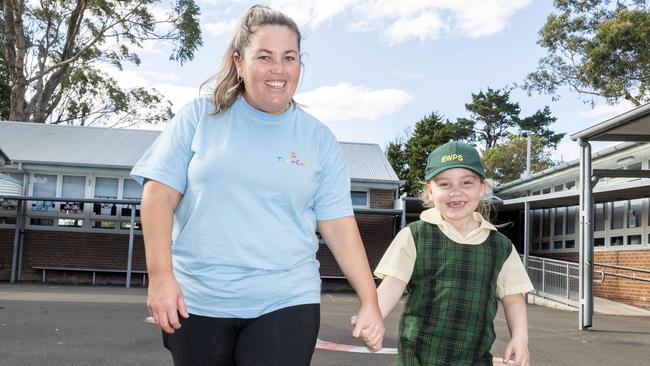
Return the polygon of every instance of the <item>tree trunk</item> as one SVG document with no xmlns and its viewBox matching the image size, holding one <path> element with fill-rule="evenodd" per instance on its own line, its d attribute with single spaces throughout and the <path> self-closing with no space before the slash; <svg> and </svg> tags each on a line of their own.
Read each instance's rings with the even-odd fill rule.
<svg viewBox="0 0 650 366">
<path fill-rule="evenodd" d="M 9 120 L 16 121 L 25 121 L 29 119 L 25 114 L 25 103 L 26 81 L 24 70 L 24 62 L 26 51 L 26 45 L 22 19 L 22 14 L 23 2 L 18 0 L 8 0 L 3 2 L 3 9 L 5 25 L 5 40 L 4 51 L 11 82 L 10 109 Z"/>
</svg>

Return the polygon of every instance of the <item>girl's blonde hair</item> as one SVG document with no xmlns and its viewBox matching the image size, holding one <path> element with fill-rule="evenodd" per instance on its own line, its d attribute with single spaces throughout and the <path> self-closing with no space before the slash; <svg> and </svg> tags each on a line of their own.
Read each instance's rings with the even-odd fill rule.
<svg viewBox="0 0 650 366">
<path fill-rule="evenodd" d="M 298 50 L 300 53 L 301 34 L 295 22 L 288 16 L 265 5 L 254 5 L 245 13 L 240 22 L 234 35 L 224 53 L 222 63 L 216 75 L 203 83 L 202 87 L 213 80 L 215 85 L 212 95 L 216 110 L 217 115 L 226 111 L 237 99 L 245 90 L 245 86 L 238 77 L 237 71 L 233 56 L 237 53 L 242 59 L 244 56 L 244 49 L 250 44 L 252 37 L 260 27 L 271 25 L 280 26 L 285 26 L 295 33 L 298 45 Z"/>
<path fill-rule="evenodd" d="M 480 201 L 476 210 L 486 220 L 491 222 L 493 210 L 492 200 L 493 194 L 493 188 L 495 185 L 493 180 L 479 176 L 481 183 L 485 185 L 485 190 L 484 195 Z M 423 186 L 419 199 L 423 202 L 423 206 L 431 208 L 435 206 L 430 193 L 432 185 L 433 179 L 426 182 L 422 182 Z"/>
</svg>

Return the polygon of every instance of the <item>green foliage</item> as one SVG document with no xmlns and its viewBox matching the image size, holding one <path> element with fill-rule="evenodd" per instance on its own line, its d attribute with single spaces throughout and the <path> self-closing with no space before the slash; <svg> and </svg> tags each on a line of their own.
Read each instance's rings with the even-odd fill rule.
<svg viewBox="0 0 650 366">
<path fill-rule="evenodd" d="M 559 98 L 559 87 L 568 86 L 570 90 L 583 94 L 587 100 L 594 101 L 593 97 L 602 97 L 613 104 L 625 99 L 637 105 L 650 100 L 650 11 L 645 0 L 556 0 L 554 4 L 557 12 L 550 15 L 539 33 L 538 44 L 547 49 L 547 55 L 540 60 L 536 71 L 529 74 L 523 86 L 529 93 L 536 92 L 551 94 L 555 100 Z"/>
<path fill-rule="evenodd" d="M 525 171 L 526 167 L 527 145 L 527 137 L 519 135 L 510 135 L 507 140 L 498 146 L 487 149 L 483 152 L 482 159 L 487 171 L 488 177 L 500 183 L 506 183 L 520 178 Z M 549 150 L 547 148 L 547 140 L 539 136 L 533 135 L 531 149 L 531 172 L 538 172 L 555 165 L 555 162 L 551 159 Z"/>
<path fill-rule="evenodd" d="M 537 111 L 532 115 L 524 118 L 520 117 L 520 109 L 519 102 L 510 102 L 510 89 L 493 89 L 488 87 L 486 92 L 481 91 L 476 94 L 472 93 L 472 102 L 464 105 L 469 112 L 472 118 L 459 118 L 458 122 L 473 127 L 476 140 L 482 142 L 484 150 L 490 149 L 497 146 L 504 140 L 513 134 L 532 133 L 545 139 L 549 148 L 555 148 L 565 134 L 561 133 L 554 133 L 550 127 L 557 119 L 552 116 L 549 106 Z"/>
<path fill-rule="evenodd" d="M 388 159 L 400 179 L 407 181 L 401 188 L 401 193 L 405 193 L 409 196 L 418 196 L 421 190 L 427 158 L 431 151 L 443 144 L 452 140 L 470 140 L 472 132 L 471 126 L 464 123 L 451 123 L 440 115 L 434 112 L 417 122 L 411 134 L 402 141 L 396 140 L 390 143 L 386 149 Z"/>
<path fill-rule="evenodd" d="M 510 102 L 510 91 L 505 89 L 503 90 L 495 90 L 488 87 L 487 92 L 480 91 L 476 94 L 472 93 L 472 102 L 465 104 L 465 108 L 470 112 L 471 119 L 459 118 L 458 121 L 474 127 L 477 140 L 483 142 L 485 148 L 490 148 L 496 145 L 500 139 L 506 137 L 510 134 L 509 130 L 517 125 L 519 121 L 520 108 L 518 103 Z"/>
<path fill-rule="evenodd" d="M 101 69 L 102 65 L 111 64 L 121 70 L 125 63 L 139 65 L 141 61 L 136 51 L 146 42 L 162 42 L 173 46 L 170 59 L 182 64 L 192 59 L 195 51 L 202 43 L 199 21 L 200 11 L 194 0 L 177 0 L 173 1 L 153 0 L 109 1 L 105 0 L 81 1 L 43 0 L 39 2 L 26 2 L 19 9 L 16 2 L 4 2 L 2 17 L 5 21 L 3 29 L 7 41 L 3 53 L 8 66 L 8 80 L 15 86 L 11 96 L 11 116 L 14 120 L 57 123 L 88 124 L 96 122 L 130 124 L 141 122 L 156 122 L 168 118 L 170 111 L 169 103 L 156 91 L 140 87 L 124 88 Z"/>
</svg>

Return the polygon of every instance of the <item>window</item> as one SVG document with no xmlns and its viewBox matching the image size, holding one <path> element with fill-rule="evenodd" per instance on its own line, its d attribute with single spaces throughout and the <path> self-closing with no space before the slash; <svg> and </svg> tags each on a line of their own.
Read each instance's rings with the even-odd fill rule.
<svg viewBox="0 0 650 366">
<path fill-rule="evenodd" d="M 604 210 L 605 206 L 603 203 L 599 203 L 594 205 L 594 231 L 601 231 L 605 230 Z"/>
<path fill-rule="evenodd" d="M 558 192 L 562 191 L 564 186 L 562 185 L 564 184 L 559 184 L 561 185 L 556 185 L 554 188 L 554 192 Z"/>
<path fill-rule="evenodd" d="M 545 237 L 550 235 L 550 209 L 543 209 L 543 215 L 542 232 L 542 236 Z"/>
<path fill-rule="evenodd" d="M 33 184 L 33 195 L 37 197 L 55 197 L 56 195 L 57 175 L 51 175 L 35 174 Z M 31 210 L 35 212 L 54 212 L 56 211 L 54 202 L 50 201 L 33 201 L 31 204 Z"/>
<path fill-rule="evenodd" d="M 554 249 L 562 249 L 563 247 L 563 242 L 561 241 L 554 241 L 553 248 Z"/>
<path fill-rule="evenodd" d="M 86 177 L 82 176 L 68 176 L 64 175 L 62 181 L 61 197 L 68 198 L 85 198 L 85 191 Z M 68 214 L 79 214 L 83 212 L 83 202 L 65 202 L 61 204 L 60 212 Z"/>
<path fill-rule="evenodd" d="M 575 181 L 571 181 L 566 183 L 565 184 L 565 189 L 568 190 L 573 189 L 575 186 Z"/>
<path fill-rule="evenodd" d="M 642 168 L 642 162 L 639 162 L 635 163 L 628 165 L 626 169 L 629 170 L 641 170 Z"/>
<path fill-rule="evenodd" d="M 555 213 L 554 234 L 557 235 L 563 235 L 564 233 L 564 220 L 566 208 L 557 208 L 555 209 Z"/>
<path fill-rule="evenodd" d="M 594 238 L 594 247 L 603 247 L 605 246 L 605 242 L 604 238 Z"/>
<path fill-rule="evenodd" d="M 641 218 L 642 214 L 642 209 L 643 199 L 637 199 L 629 201 L 628 220 L 628 228 L 633 228 L 641 226 L 642 220 Z"/>
<path fill-rule="evenodd" d="M 549 250 L 550 248 L 550 242 L 542 242 L 542 250 Z"/>
<path fill-rule="evenodd" d="M 612 211 L 611 224 L 611 229 L 624 229 L 624 220 L 625 208 L 626 202 L 622 201 L 617 201 L 612 203 L 612 208 L 611 213 Z"/>
<path fill-rule="evenodd" d="M 0 211 L 16 211 L 17 209 L 18 201 L 16 200 L 11 200 L 1 199 L 0 197 Z"/>
<path fill-rule="evenodd" d="M 547 194 L 551 192 L 551 188 L 549 187 L 550 188 L 546 188 L 542 190 L 542 194 Z"/>
<path fill-rule="evenodd" d="M 97 177 L 95 181 L 95 192 L 94 197 L 100 199 L 117 199 L 118 185 L 119 180 L 116 178 L 101 178 Z M 93 208 L 93 212 L 98 215 L 116 215 L 116 205 L 111 203 L 95 203 Z"/>
<path fill-rule="evenodd" d="M 573 240 L 566 240 L 565 244 L 565 248 L 575 248 L 575 241 Z"/>
<path fill-rule="evenodd" d="M 122 199 L 131 199 L 136 200 L 141 199 L 142 195 L 142 188 L 135 180 L 131 179 L 124 179 L 123 184 L 123 190 Z M 131 205 L 124 205 L 121 210 L 121 215 L 129 217 L 131 216 Z M 136 205 L 136 217 L 140 217 L 140 205 Z M 130 224 L 129 222 L 126 228 L 123 222 L 121 227 L 124 229 L 130 229 Z M 139 230 L 139 224 L 135 228 Z"/>
<path fill-rule="evenodd" d="M 610 238 L 610 246 L 619 246 L 623 245 L 623 236 L 616 236 Z"/>
<path fill-rule="evenodd" d="M 641 235 L 628 235 L 627 240 L 628 238 L 627 244 L 630 245 L 640 245 L 641 243 Z"/>
<path fill-rule="evenodd" d="M 574 234 L 575 232 L 576 220 L 576 216 L 578 208 L 577 206 L 572 206 L 567 208 L 566 225 L 566 234 Z"/>
<path fill-rule="evenodd" d="M 352 205 L 355 206 L 368 207 L 368 192 L 366 191 L 351 191 L 351 193 Z"/>
<path fill-rule="evenodd" d="M 533 225 L 532 232 L 533 238 L 539 238 L 541 233 L 540 229 L 541 219 L 541 210 L 534 210 L 533 213 Z"/>
</svg>

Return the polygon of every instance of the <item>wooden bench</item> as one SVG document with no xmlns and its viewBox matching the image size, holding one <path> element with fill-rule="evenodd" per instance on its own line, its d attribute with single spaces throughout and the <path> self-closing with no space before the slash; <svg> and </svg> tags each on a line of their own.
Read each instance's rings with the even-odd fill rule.
<svg viewBox="0 0 650 366">
<path fill-rule="evenodd" d="M 46 281 L 46 272 L 49 271 L 76 272 L 92 272 L 92 284 L 95 285 L 96 281 L 96 273 L 127 273 L 127 269 L 117 269 L 95 268 L 68 267 L 41 266 L 33 266 L 32 269 L 38 270 L 42 270 L 42 282 L 45 283 Z M 147 270 L 131 270 L 131 274 L 142 274 L 142 286 L 146 286 L 146 280 Z"/>
</svg>

